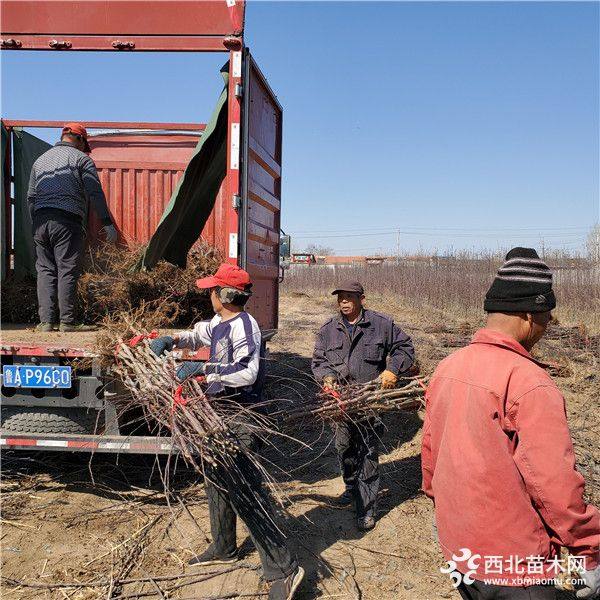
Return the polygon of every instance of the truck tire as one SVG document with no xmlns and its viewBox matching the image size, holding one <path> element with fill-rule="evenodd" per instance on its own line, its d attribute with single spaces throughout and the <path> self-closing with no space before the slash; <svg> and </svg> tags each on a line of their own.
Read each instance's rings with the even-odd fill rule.
<svg viewBox="0 0 600 600">
<path fill-rule="evenodd" d="M 80 408 L 52 408 L 7 406 L 0 409 L 0 425 L 3 430 L 15 433 L 50 434 L 93 434 L 101 429 L 102 419 L 98 419 L 97 411 Z"/>
</svg>

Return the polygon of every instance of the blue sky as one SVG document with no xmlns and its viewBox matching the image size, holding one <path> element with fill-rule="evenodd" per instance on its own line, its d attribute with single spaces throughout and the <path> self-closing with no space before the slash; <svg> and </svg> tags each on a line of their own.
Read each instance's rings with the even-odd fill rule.
<svg viewBox="0 0 600 600">
<path fill-rule="evenodd" d="M 519 244 L 581 250 L 587 229 L 599 221 L 599 60 L 598 3 L 497 3 L 253 2 L 247 9 L 246 40 L 284 107 L 283 228 L 293 235 L 297 250 L 312 242 L 331 247 L 339 254 L 370 254 L 395 251 L 398 239 L 403 251 L 510 247 Z M 221 86 L 218 70 L 226 55 L 2 52 L 2 116 L 11 118 L 182 121 L 207 121 Z"/>
</svg>

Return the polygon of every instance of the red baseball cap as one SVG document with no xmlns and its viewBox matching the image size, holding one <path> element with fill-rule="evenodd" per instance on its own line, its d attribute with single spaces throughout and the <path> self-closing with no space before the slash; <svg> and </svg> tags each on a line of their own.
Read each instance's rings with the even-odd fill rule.
<svg viewBox="0 0 600 600">
<path fill-rule="evenodd" d="M 73 122 L 71 123 L 67 123 L 63 126 L 62 133 L 72 133 L 79 136 L 84 140 L 85 144 L 84 151 L 90 153 L 91 149 L 88 142 L 88 136 L 87 131 L 81 123 Z"/>
<path fill-rule="evenodd" d="M 250 276 L 246 271 L 235 265 L 227 263 L 222 263 L 219 267 L 214 276 L 203 278 L 196 280 L 196 286 L 201 289 L 208 289 L 218 287 L 229 287 L 237 289 L 241 291 L 247 291 L 251 284 Z"/>
</svg>

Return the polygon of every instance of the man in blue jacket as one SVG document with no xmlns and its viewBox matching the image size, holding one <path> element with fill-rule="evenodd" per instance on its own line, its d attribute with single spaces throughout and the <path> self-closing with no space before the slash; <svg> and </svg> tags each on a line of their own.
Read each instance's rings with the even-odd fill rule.
<svg viewBox="0 0 600 600">
<path fill-rule="evenodd" d="M 390 317 L 364 308 L 364 288 L 358 281 L 346 281 L 331 293 L 336 296 L 340 313 L 325 323 L 318 333 L 312 361 L 312 370 L 315 377 L 326 389 L 353 382 L 362 383 L 378 379 L 383 390 L 395 387 L 399 374 L 408 372 L 414 364 L 414 349 L 410 337 L 401 330 Z M 338 500 L 341 506 L 355 505 L 358 529 L 365 531 L 375 526 L 377 496 L 379 488 L 378 440 L 382 432 L 382 424 L 379 419 L 369 418 L 358 422 L 349 420 L 337 422 L 335 428 L 335 442 L 343 478 L 346 488 Z"/>
</svg>

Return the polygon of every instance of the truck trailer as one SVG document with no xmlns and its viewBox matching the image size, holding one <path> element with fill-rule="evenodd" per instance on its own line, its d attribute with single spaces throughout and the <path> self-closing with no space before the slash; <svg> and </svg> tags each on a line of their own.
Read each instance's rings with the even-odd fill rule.
<svg viewBox="0 0 600 600">
<path fill-rule="evenodd" d="M 226 153 L 209 216 L 202 222 L 199 238 L 218 249 L 228 262 L 244 267 L 254 280 L 253 295 L 248 306 L 267 338 L 277 329 L 278 307 L 282 145 L 282 107 L 243 40 L 245 4 L 242 0 L 174 1 L 149 0 L 144 3 L 122 0 L 59 1 L 48 3 L 43 0 L 3 0 L 1 7 L 1 51 L 222 52 L 228 59 L 220 111 Z M 129 434 L 110 399 L 114 393 L 109 374 L 99 363 L 93 349 L 94 333 L 36 333 L 16 324 L 3 323 L 0 346 L 3 374 L 24 373 L 19 382 L 11 375 L 2 378 L 0 448 L 162 454 L 173 452 L 170 438 Z M 151 243 L 207 131 L 208 124 L 93 121 L 83 121 L 90 134 L 91 157 L 95 163 L 121 243 Z M 62 128 L 63 121 L 2 119 L 2 275 L 9 280 L 24 259 L 20 254 L 30 224 L 24 216 L 27 171 L 32 152 L 42 152 L 45 143 L 28 133 L 28 128 Z M 66 386 L 54 374 L 57 368 L 85 358 L 88 368 L 75 371 Z M 90 213 L 87 226 L 89 240 L 97 239 L 100 223 Z M 180 355 L 180 359 L 206 360 L 207 348 L 193 355 Z M 208 127 L 215 127 L 215 114 Z"/>
</svg>

